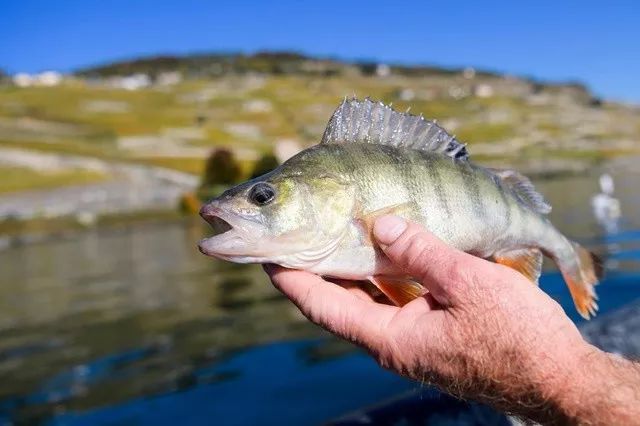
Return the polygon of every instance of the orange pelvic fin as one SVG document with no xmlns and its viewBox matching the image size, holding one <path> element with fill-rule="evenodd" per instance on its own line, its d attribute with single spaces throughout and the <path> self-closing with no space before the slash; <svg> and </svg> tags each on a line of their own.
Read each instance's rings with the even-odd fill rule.
<svg viewBox="0 0 640 426">
<path fill-rule="evenodd" d="M 368 279 L 397 306 L 403 306 L 415 299 L 422 296 L 427 293 L 427 290 L 420 284 L 408 278 L 397 278 L 382 276 L 373 276 Z"/>
<path fill-rule="evenodd" d="M 536 248 L 530 248 L 528 249 L 520 249 L 500 252 L 494 255 L 495 262 L 511 268 L 519 272 L 535 284 L 537 285 L 541 272 L 543 257 L 541 251 Z"/>
</svg>

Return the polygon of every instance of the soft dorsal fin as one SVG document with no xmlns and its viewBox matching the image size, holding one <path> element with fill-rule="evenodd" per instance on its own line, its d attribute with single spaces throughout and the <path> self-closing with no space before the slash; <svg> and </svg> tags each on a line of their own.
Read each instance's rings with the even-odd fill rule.
<svg viewBox="0 0 640 426">
<path fill-rule="evenodd" d="M 532 182 L 525 176 L 513 170 L 501 169 L 488 169 L 494 174 L 513 192 L 520 201 L 531 208 L 535 211 L 542 214 L 548 214 L 552 209 L 551 205 L 548 204 L 544 198 L 535 188 Z"/>
<path fill-rule="evenodd" d="M 459 142 L 433 121 L 426 120 L 422 117 L 396 111 L 381 102 L 374 102 L 368 98 L 362 101 L 355 99 L 345 99 L 333 114 L 324 133 L 321 144 L 368 143 L 394 146 L 441 153 L 457 160 L 468 160 L 468 154 L 465 145 Z"/>
</svg>

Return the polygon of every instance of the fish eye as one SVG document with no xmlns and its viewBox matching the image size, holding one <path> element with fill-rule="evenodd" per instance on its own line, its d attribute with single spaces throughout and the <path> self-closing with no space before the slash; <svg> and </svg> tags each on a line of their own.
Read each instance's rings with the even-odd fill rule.
<svg viewBox="0 0 640 426">
<path fill-rule="evenodd" d="M 275 197 L 275 190 L 270 184 L 263 182 L 259 182 L 251 188 L 249 194 L 249 198 L 251 202 L 259 206 L 262 206 L 270 203 Z"/>
</svg>

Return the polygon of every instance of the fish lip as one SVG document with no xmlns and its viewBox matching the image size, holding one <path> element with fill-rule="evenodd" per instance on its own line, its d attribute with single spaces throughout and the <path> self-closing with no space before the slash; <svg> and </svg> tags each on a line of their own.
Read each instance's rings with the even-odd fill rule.
<svg viewBox="0 0 640 426">
<path fill-rule="evenodd" d="M 214 230 L 218 230 L 221 226 L 224 230 L 201 240 L 198 244 L 198 248 L 200 252 L 208 256 L 218 258 L 224 260 L 233 260 L 233 258 L 241 254 L 242 249 L 237 248 L 250 241 L 252 236 L 248 230 L 243 228 L 252 223 L 251 221 L 220 207 L 218 203 L 214 200 L 201 208 L 200 215 Z"/>
<path fill-rule="evenodd" d="M 215 235 L 220 235 L 229 231 L 233 229 L 234 227 L 232 223 L 230 223 L 229 219 L 232 219 L 230 214 L 227 213 L 222 209 L 212 202 L 205 205 L 201 208 L 199 213 L 202 218 L 215 229 L 223 222 L 230 228 L 226 230 L 218 233 Z"/>
</svg>

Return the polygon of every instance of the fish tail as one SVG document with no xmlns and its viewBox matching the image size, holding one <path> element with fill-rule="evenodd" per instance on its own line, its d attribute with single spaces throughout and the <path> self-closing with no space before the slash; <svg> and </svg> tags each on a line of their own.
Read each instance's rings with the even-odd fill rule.
<svg viewBox="0 0 640 426">
<path fill-rule="evenodd" d="M 563 256 L 555 258 L 557 264 L 569 289 L 578 313 L 584 318 L 588 320 L 595 315 L 598 309 L 596 292 L 594 287 L 598 284 L 603 275 L 602 261 L 598 256 L 574 242 L 569 242 L 571 247 L 570 251 Z"/>
</svg>

